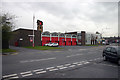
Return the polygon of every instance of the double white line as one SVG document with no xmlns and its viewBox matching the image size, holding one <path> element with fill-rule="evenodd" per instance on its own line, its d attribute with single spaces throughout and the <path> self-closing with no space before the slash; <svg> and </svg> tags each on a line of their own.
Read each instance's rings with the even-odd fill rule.
<svg viewBox="0 0 120 80">
<path fill-rule="evenodd" d="M 71 64 L 67 64 L 69 63 L 62 65 L 61 65 L 54 67 L 49 67 L 45 69 L 38 69 L 30 71 L 20 73 L 22 77 L 30 76 L 34 74 L 38 74 L 45 73 L 48 71 L 46 70 L 51 71 L 62 70 L 63 69 L 75 67 L 78 65 L 82 65 L 90 63 L 91 62 L 85 61 L 81 61 L 79 62 L 75 62 Z M 12 75 L 7 75 L 3 76 L 3 79 L 12 79 L 19 78 L 17 74 L 10 74 Z M 96 58 L 99 59 L 101 58 Z"/>
<path fill-rule="evenodd" d="M 84 55 L 82 54 L 76 54 L 67 56 L 65 56 L 69 58 L 70 57 L 81 55 Z"/>
<path fill-rule="evenodd" d="M 16 75 L 18 74 L 10 74 L 12 75 L 7 75 L 3 76 L 3 79 L 13 79 L 20 78 Z"/>
<path fill-rule="evenodd" d="M 43 69 L 36 69 L 38 70 L 33 70 L 34 73 L 37 74 L 45 73 L 48 72 Z"/>
<path fill-rule="evenodd" d="M 49 68 L 45 68 L 50 71 L 54 71 L 59 70 L 57 68 L 53 67 L 47 67 Z"/>
<path fill-rule="evenodd" d="M 31 71 L 28 71 L 26 72 L 19 73 L 23 76 L 22 77 L 30 76 L 33 75 Z"/>
</svg>

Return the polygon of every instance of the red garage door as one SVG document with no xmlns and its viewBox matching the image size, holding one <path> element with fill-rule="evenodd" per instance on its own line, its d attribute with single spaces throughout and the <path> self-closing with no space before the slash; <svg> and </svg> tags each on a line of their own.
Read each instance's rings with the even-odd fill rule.
<svg viewBox="0 0 120 80">
<path fill-rule="evenodd" d="M 76 38 L 72 38 L 72 45 L 76 45 Z"/>
<path fill-rule="evenodd" d="M 65 46 L 65 38 L 63 37 L 59 37 L 59 46 Z"/>
<path fill-rule="evenodd" d="M 70 46 L 71 44 L 71 38 L 66 38 L 66 46 Z"/>
<path fill-rule="evenodd" d="M 58 43 L 58 37 L 51 37 L 51 42 L 56 43 Z"/>
<path fill-rule="evenodd" d="M 50 42 L 50 37 L 46 37 L 42 36 L 42 46 L 45 46 L 43 45 Z"/>
</svg>

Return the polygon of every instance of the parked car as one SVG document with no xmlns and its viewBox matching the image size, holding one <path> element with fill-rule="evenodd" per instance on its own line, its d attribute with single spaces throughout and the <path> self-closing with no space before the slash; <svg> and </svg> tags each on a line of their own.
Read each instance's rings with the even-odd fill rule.
<svg viewBox="0 0 120 80">
<path fill-rule="evenodd" d="M 45 44 L 45 46 L 51 46 L 56 47 L 60 45 L 57 43 L 50 43 L 52 42 Z"/>
<path fill-rule="evenodd" d="M 105 45 L 109 45 L 109 42 L 107 42 L 103 41 L 102 44 Z"/>
<path fill-rule="evenodd" d="M 106 45 L 106 42 L 104 41 L 101 43 L 104 45 Z"/>
<path fill-rule="evenodd" d="M 104 61 L 111 60 L 112 61 L 116 61 L 120 67 L 120 46 L 109 46 L 107 47 L 103 50 L 103 55 L 102 53 L 103 59 Z"/>
<path fill-rule="evenodd" d="M 53 43 L 47 43 L 45 44 L 43 45 L 45 46 L 47 46 Z"/>
</svg>

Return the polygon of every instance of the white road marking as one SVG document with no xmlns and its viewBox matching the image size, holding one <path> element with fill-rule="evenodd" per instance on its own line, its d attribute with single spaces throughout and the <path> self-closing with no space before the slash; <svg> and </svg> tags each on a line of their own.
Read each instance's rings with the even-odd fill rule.
<svg viewBox="0 0 120 80">
<path fill-rule="evenodd" d="M 21 61 L 19 62 L 21 63 L 34 62 L 41 61 L 50 60 L 57 59 L 54 57 L 52 58 L 40 59 L 29 60 Z"/>
<path fill-rule="evenodd" d="M 81 61 L 78 63 L 85 63 L 87 61 Z"/>
<path fill-rule="evenodd" d="M 83 65 L 81 64 L 76 64 L 79 65 Z"/>
<path fill-rule="evenodd" d="M 13 76 L 17 76 L 17 74 L 10 74 L 12 75 L 6 75 L 2 77 L 4 78 Z"/>
<path fill-rule="evenodd" d="M 90 60 L 88 61 L 92 61 L 94 60 Z"/>
<path fill-rule="evenodd" d="M 63 66 L 68 66 L 72 64 L 66 64 Z"/>
<path fill-rule="evenodd" d="M 44 69 L 36 69 L 38 70 L 33 70 L 33 72 L 42 71 Z"/>
<path fill-rule="evenodd" d="M 75 67 L 77 65 L 70 65 L 72 66 L 68 66 L 71 67 Z"/>
<path fill-rule="evenodd" d="M 26 71 L 28 72 L 23 72 L 19 74 L 24 74 L 31 73 L 31 71 Z"/>
<path fill-rule="evenodd" d="M 62 68 L 58 68 L 61 69 L 65 69 L 69 67 L 60 67 Z"/>
<path fill-rule="evenodd" d="M 23 76 L 21 77 L 24 77 L 34 75 L 30 72 L 32 71 L 28 71 L 26 72 L 19 73 Z"/>
<path fill-rule="evenodd" d="M 45 69 L 48 69 L 49 71 L 55 71 L 60 69 L 65 69 L 68 68 L 68 67 L 65 66 L 69 66 L 69 67 L 75 67 L 76 65 L 83 65 L 83 64 L 87 64 L 91 62 L 89 62 L 85 60 L 85 61 L 75 62 L 75 63 L 73 63 L 74 65 L 71 64 L 64 64 L 64 65 L 57 66 L 59 69 L 55 68 L 55 67 L 49 67 Z M 46 73 L 47 71 L 43 71 L 44 69 L 36 69 L 37 70 L 27 71 L 27 72 L 22 72 L 22 73 L 20 73 L 22 77 L 31 76 L 31 75 L 34 75 L 32 74 L 32 71 L 35 72 L 35 74 L 41 74 L 41 73 Z M 17 74 L 5 75 L 5 76 L 3 76 L 3 78 L 10 78 L 11 80 L 12 78 L 20 78 L 17 76 Z M 49 59 L 53 59 L 53 58 L 49 58 Z M 42 59 L 42 60 L 46 60 L 46 59 Z M 97 58 L 97 59 L 100 59 L 100 58 Z M 109 65 L 109 66 L 112 66 L 112 65 Z M 113 66 L 113 67 L 116 67 L 116 66 Z M 77 64 L 75 65 L 75 64 Z M 55 58 L 54 59 L 55 59 Z M 90 60 L 89 60 L 90 61 Z M 104 64 L 103 64 L 104 65 Z"/>
<path fill-rule="evenodd" d="M 86 62 L 83 64 L 87 64 L 91 62 Z"/>
<path fill-rule="evenodd" d="M 51 71 L 55 71 L 59 69 L 50 69 L 52 70 L 48 70 Z"/>
<path fill-rule="evenodd" d="M 60 68 L 58 67 L 63 67 L 65 65 L 61 65 L 56 67 Z"/>
<path fill-rule="evenodd" d="M 9 79 L 15 79 L 20 77 L 16 76 L 14 77 L 6 78 Z"/>
<path fill-rule="evenodd" d="M 36 72 L 36 74 L 46 73 L 48 71 L 42 71 L 40 72 Z"/>
<path fill-rule="evenodd" d="M 78 64 L 80 62 L 74 62 L 76 63 L 72 63 L 74 64 Z"/>
<path fill-rule="evenodd" d="M 68 57 L 72 57 L 80 55 L 84 55 L 82 54 L 74 54 L 76 55 L 65 56 Z"/>
<path fill-rule="evenodd" d="M 45 68 L 48 69 L 52 69 L 56 67 L 47 67 L 49 68 Z"/>
<path fill-rule="evenodd" d="M 30 76 L 34 74 L 31 73 L 29 74 L 22 75 L 22 77 Z"/>
<path fill-rule="evenodd" d="M 107 64 L 99 64 L 102 65 L 114 67 L 119 67 L 117 66 Z"/>
</svg>

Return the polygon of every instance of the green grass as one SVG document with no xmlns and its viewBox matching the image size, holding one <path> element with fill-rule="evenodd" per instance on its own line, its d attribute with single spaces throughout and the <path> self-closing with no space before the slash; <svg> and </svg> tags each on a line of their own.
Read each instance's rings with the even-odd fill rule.
<svg viewBox="0 0 120 80">
<path fill-rule="evenodd" d="M 84 46 L 98 46 L 100 45 L 95 45 L 87 44 Z"/>
<path fill-rule="evenodd" d="M 63 49 L 59 47 L 55 47 L 43 46 L 36 46 L 34 47 L 30 46 L 28 47 L 23 47 L 26 48 L 34 49 L 41 50 L 45 50 L 58 49 Z"/>
<path fill-rule="evenodd" d="M 12 52 L 16 52 L 16 50 L 10 49 L 2 49 L 2 52 L 5 53 Z"/>
</svg>

